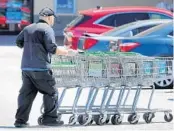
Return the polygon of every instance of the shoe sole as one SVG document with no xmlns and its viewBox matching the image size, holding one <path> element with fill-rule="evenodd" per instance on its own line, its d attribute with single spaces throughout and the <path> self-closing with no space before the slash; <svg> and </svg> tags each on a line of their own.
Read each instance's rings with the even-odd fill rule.
<svg viewBox="0 0 174 131">
<path fill-rule="evenodd" d="M 29 127 L 27 125 L 25 126 L 15 125 L 16 128 L 24 128 Z"/>
<path fill-rule="evenodd" d="M 30 126 L 28 125 L 23 125 L 19 124 L 15 124 L 13 125 L 17 128 L 25 128 Z"/>
</svg>

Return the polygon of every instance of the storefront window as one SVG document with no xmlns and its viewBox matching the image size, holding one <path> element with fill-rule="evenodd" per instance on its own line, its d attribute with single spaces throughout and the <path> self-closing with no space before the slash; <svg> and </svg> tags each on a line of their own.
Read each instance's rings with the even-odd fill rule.
<svg viewBox="0 0 174 131">
<path fill-rule="evenodd" d="M 76 11 L 76 0 L 55 0 L 55 7 L 56 13 L 65 14 L 74 14 Z"/>
<path fill-rule="evenodd" d="M 4 32 L 17 32 L 21 31 L 24 27 L 32 23 L 33 9 L 33 0 L 0 0 L 0 33 L 2 34 Z"/>
</svg>

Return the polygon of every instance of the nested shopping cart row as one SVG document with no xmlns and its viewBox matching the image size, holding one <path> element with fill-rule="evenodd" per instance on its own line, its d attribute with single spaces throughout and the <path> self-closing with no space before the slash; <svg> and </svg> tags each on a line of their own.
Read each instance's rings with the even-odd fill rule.
<svg viewBox="0 0 174 131">
<path fill-rule="evenodd" d="M 87 55 L 83 55 L 71 56 L 54 56 L 52 62 L 52 68 L 57 85 L 56 83 L 57 88 L 63 88 L 63 91 L 59 99 L 58 104 L 58 114 L 73 114 L 69 119 L 69 124 L 72 125 L 78 123 L 82 125 L 88 125 L 93 123 L 94 120 L 97 125 L 102 125 L 110 122 L 115 125 L 121 124 L 123 119 L 123 114 L 129 114 L 128 121 L 130 124 L 134 124 L 138 123 L 139 119 L 139 113 L 144 113 L 143 117 L 146 123 L 150 123 L 154 117 L 156 112 L 163 112 L 165 113 L 164 117 L 165 121 L 169 122 L 172 121 L 173 117 L 170 110 L 158 109 L 151 109 L 151 104 L 153 95 L 155 89 L 153 88 L 150 95 L 148 99 L 148 107 L 139 108 L 137 107 L 143 86 L 151 86 L 154 82 L 159 80 L 168 78 L 172 79 L 172 62 L 173 58 L 168 57 L 164 58 L 148 57 L 140 55 L 100 55 L 96 54 L 91 55 Z M 72 106 L 62 106 L 64 97 L 67 91 L 72 89 L 76 89 L 76 94 Z M 89 89 L 87 101 L 83 106 L 79 106 L 78 103 L 83 91 L 88 88 Z M 102 90 L 102 97 L 100 97 L 101 101 L 100 105 L 93 104 L 98 100 L 97 94 Z M 133 100 L 131 104 L 127 105 L 128 100 L 132 91 L 134 92 Z M 116 97 L 114 104 L 110 104 L 113 97 Z"/>
</svg>

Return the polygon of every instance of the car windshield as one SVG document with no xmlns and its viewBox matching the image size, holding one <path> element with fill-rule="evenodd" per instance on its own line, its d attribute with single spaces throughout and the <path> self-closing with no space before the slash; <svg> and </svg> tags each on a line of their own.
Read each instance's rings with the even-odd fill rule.
<svg viewBox="0 0 174 131">
<path fill-rule="evenodd" d="M 173 22 L 169 22 L 167 23 L 161 24 L 152 28 L 142 32 L 134 36 L 136 37 L 140 37 L 148 35 L 162 28 L 171 24 Z"/>
<path fill-rule="evenodd" d="M 102 35 L 107 36 L 112 36 L 113 32 L 114 34 L 115 32 L 123 29 L 131 26 L 136 24 L 136 22 L 130 22 L 132 23 L 122 25 L 122 26 L 117 27 L 109 31 L 102 34 Z"/>
</svg>

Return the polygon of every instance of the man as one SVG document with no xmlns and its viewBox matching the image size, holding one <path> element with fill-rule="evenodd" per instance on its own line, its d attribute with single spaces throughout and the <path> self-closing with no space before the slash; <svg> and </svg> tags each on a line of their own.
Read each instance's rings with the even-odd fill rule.
<svg viewBox="0 0 174 131">
<path fill-rule="evenodd" d="M 17 47 L 24 48 L 23 53 L 21 65 L 22 73 L 22 82 L 23 82 L 18 98 L 18 107 L 16 115 L 15 127 L 26 127 L 32 105 L 33 102 L 38 92 L 43 93 L 44 113 L 42 116 L 42 124 L 49 126 L 59 126 L 63 124 L 63 121 L 58 121 L 57 107 L 58 95 L 57 89 L 55 87 L 55 80 L 50 69 L 51 59 L 51 54 L 64 55 L 69 55 L 76 54 L 76 50 L 60 48 L 56 45 L 54 33 L 53 29 L 51 27 L 54 23 L 54 19 L 55 13 L 49 8 L 45 8 L 40 11 L 39 15 L 40 15 L 38 23 L 34 23 L 26 27 L 21 31 L 16 40 Z"/>
</svg>

